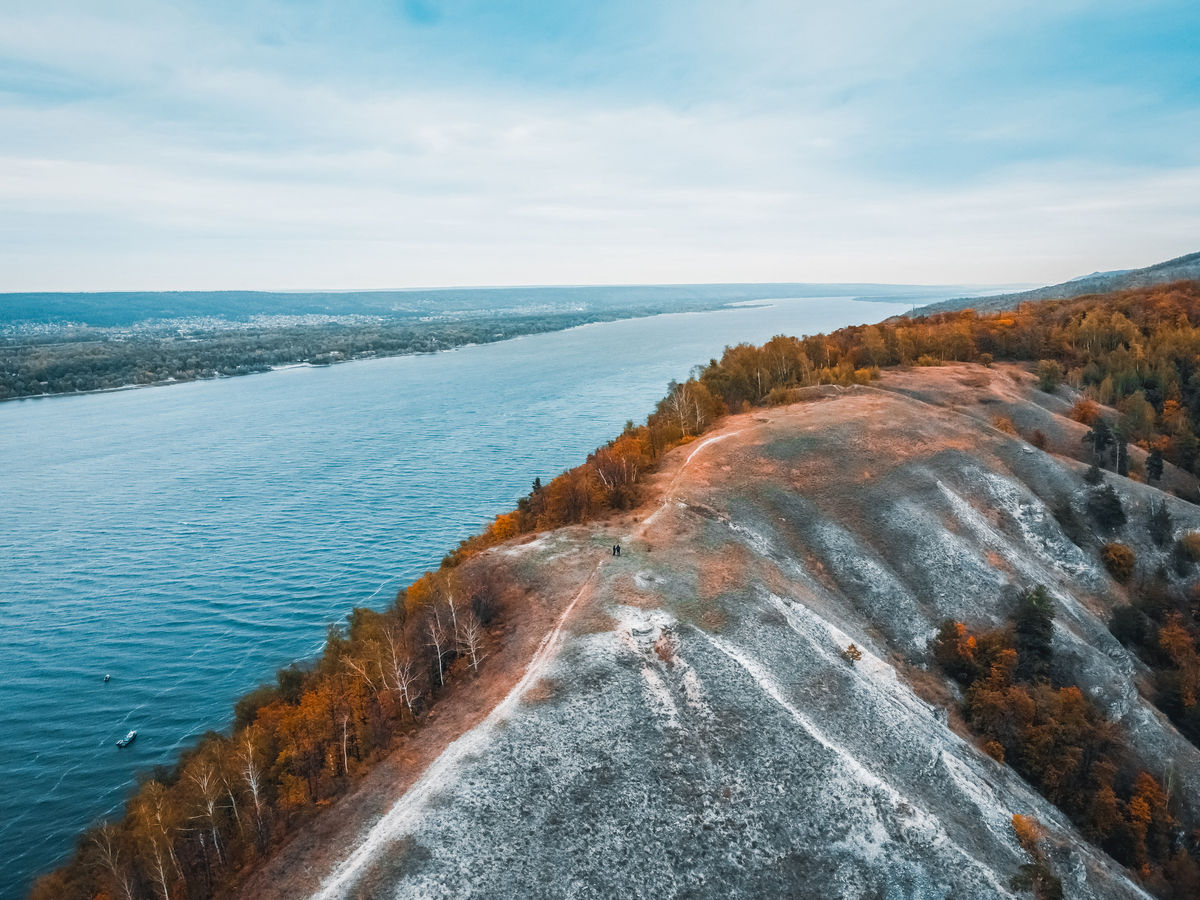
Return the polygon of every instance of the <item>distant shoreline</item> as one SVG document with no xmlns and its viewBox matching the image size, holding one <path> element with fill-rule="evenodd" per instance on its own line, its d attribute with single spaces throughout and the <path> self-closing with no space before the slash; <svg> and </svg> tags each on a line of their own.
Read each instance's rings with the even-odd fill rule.
<svg viewBox="0 0 1200 900">
<path fill-rule="evenodd" d="M 117 340 L 52 341 L 14 346 L 0 344 L 0 373 L 7 373 L 9 381 L 31 378 L 30 365 L 19 356 L 50 355 L 54 365 L 73 365 L 85 375 L 91 361 L 86 354 L 100 348 L 110 354 L 102 363 L 121 362 L 131 374 L 136 371 L 138 354 L 171 353 L 179 355 L 234 353 L 231 344 L 248 343 L 247 351 L 258 351 L 262 344 L 287 341 L 316 343 L 303 357 L 261 363 L 243 356 L 231 358 L 225 365 L 245 366 L 247 371 L 214 371 L 215 365 L 202 374 L 191 377 L 174 376 L 142 382 L 129 381 L 82 389 L 38 391 L 0 397 L 0 403 L 97 394 L 257 375 L 290 368 L 317 368 L 364 360 L 423 355 L 500 342 L 534 334 L 553 333 L 587 325 L 680 313 L 719 311 L 729 305 L 722 303 L 689 308 L 630 310 L 617 314 L 602 312 L 529 317 L 503 316 L 434 323 L 388 323 L 359 328 L 311 326 L 220 332 L 187 342 L 164 336 Z M 366 344 L 347 353 L 337 347 L 363 340 Z M 382 346 L 370 345 L 373 336 Z M 277 353 L 286 357 L 286 348 Z"/>
<path fill-rule="evenodd" d="M 79 390 L 59 390 L 0 397 L 0 403 L 80 396 L 237 378 L 296 368 L 322 368 L 351 362 L 433 354 L 512 340 L 532 335 L 562 332 L 594 325 L 671 315 L 704 314 L 750 308 L 766 308 L 785 301 L 843 300 L 847 302 L 901 302 L 896 300 L 850 295 L 832 295 L 817 297 L 775 297 L 724 302 L 677 309 L 628 310 L 621 314 L 600 312 L 562 315 L 566 320 L 549 327 L 540 327 L 548 317 L 539 317 L 528 323 L 531 327 L 512 329 L 513 321 L 520 323 L 519 317 L 469 319 L 446 323 L 427 323 L 423 337 L 436 343 L 446 341 L 446 346 L 414 347 L 395 350 L 365 349 L 352 355 L 321 360 L 301 359 L 255 366 L 244 372 L 218 372 L 190 377 L 170 377 L 147 382 L 129 382 Z M 85 344 L 130 351 L 161 345 L 199 350 L 206 338 L 184 343 L 172 338 L 147 338 L 116 341 L 63 341 L 29 345 L 14 349 L 61 350 Z M 320 338 L 321 326 L 269 329 L 257 334 L 251 329 L 215 333 L 209 346 L 220 346 L 221 340 L 252 336 L 267 340 L 308 331 Z M 449 342 L 445 332 L 460 328 L 471 328 L 485 332 L 495 327 L 511 328 L 494 336 L 476 334 L 460 342 Z M 353 336 L 353 329 L 329 333 L 329 339 Z M 0 343 L 0 373 L 4 370 L 4 346 Z M 420 327 L 404 324 L 394 328 L 412 329 Z"/>
</svg>

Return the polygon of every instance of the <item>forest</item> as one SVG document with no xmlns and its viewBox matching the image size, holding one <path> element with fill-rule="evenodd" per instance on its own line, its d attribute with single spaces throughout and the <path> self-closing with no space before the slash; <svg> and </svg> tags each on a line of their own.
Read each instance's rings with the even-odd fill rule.
<svg viewBox="0 0 1200 900">
<path fill-rule="evenodd" d="M 1011 767 L 1068 815 L 1090 840 L 1137 873 L 1143 886 L 1164 900 L 1182 900 L 1200 895 L 1200 851 L 1172 812 L 1168 787 L 1143 770 L 1123 733 L 1072 680 L 1068 667 L 1059 664 L 1052 649 L 1053 603 L 1043 587 L 1037 586 L 1021 595 L 1006 626 L 973 634 L 962 622 L 944 622 L 932 648 L 937 663 L 964 688 L 963 715 L 989 755 Z M 1063 896 L 1047 860 L 1039 859 L 1028 876 L 1037 883 L 1043 896 Z"/>
<path fill-rule="evenodd" d="M 209 733 L 171 768 L 146 773 L 121 819 L 88 829 L 68 863 L 38 881 L 34 898 L 209 897 L 225 891 L 315 813 L 347 789 L 404 734 L 419 727 L 450 686 L 460 679 L 486 678 L 488 651 L 500 639 L 500 625 L 521 614 L 519 590 L 478 559 L 481 550 L 523 534 L 591 520 L 638 503 L 642 481 L 669 449 L 694 439 L 728 413 L 793 401 L 806 385 L 868 383 L 888 366 L 935 366 L 947 361 L 1017 361 L 1035 367 L 1045 391 L 1067 382 L 1095 404 L 1078 408 L 1091 422 L 1092 456 L 1122 477 L 1118 446 L 1136 444 L 1187 473 L 1197 473 L 1200 413 L 1200 283 L 1181 284 L 1024 305 L 1015 311 L 981 316 L 969 310 L 842 329 L 834 333 L 730 347 L 685 382 L 673 383 L 643 425 L 628 422 L 622 434 L 546 484 L 536 480 L 529 494 L 406 589 L 384 610 L 354 609 L 343 626 L 334 626 L 319 660 L 281 670 L 275 680 L 239 700 L 229 733 Z M 1118 729 L 1081 693 L 1054 658 L 1048 640 L 1054 613 L 1044 593 L 1034 589 L 1021 596 L 1009 626 L 982 632 L 948 622 L 932 649 L 937 662 L 963 687 L 965 717 L 989 754 L 1014 768 L 1161 897 L 1197 896 L 1196 838 L 1182 833 L 1161 784 L 1139 769 Z M 1157 701 L 1195 743 L 1200 676 L 1198 595 L 1158 581 L 1135 588 L 1136 602 L 1116 612 L 1111 628 L 1156 672 Z M 1026 873 L 1042 896 L 1054 896 L 1054 875 L 1041 870 Z M 1200 547 L 1181 542 L 1180 568 L 1200 558 Z M 1099 476 L 1096 516 L 1119 514 L 1107 505 Z M 1109 568 L 1119 574 L 1122 554 L 1113 547 Z M 1116 409 L 1111 421 L 1100 414 L 1099 404 Z"/>
</svg>

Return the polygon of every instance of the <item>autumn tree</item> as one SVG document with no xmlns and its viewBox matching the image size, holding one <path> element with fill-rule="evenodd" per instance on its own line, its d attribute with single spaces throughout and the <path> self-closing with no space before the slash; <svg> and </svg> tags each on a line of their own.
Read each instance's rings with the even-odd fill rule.
<svg viewBox="0 0 1200 900">
<path fill-rule="evenodd" d="M 964 683 L 969 683 L 980 675 L 980 664 L 977 657 L 978 645 L 977 639 L 967 629 L 963 623 L 948 620 L 942 624 L 933 643 L 933 655 L 936 662 L 949 674 L 957 680 Z"/>
<path fill-rule="evenodd" d="M 89 837 L 105 879 L 113 896 L 125 900 L 135 900 L 136 881 L 131 866 L 131 860 L 125 846 L 125 835 L 121 830 L 109 823 L 104 823 L 94 830 Z"/>
<path fill-rule="evenodd" d="M 1126 582 L 1131 578 L 1134 572 L 1136 563 L 1136 557 L 1132 549 L 1126 545 L 1118 542 L 1108 542 L 1101 549 L 1101 559 L 1105 567 L 1117 582 Z"/>
</svg>

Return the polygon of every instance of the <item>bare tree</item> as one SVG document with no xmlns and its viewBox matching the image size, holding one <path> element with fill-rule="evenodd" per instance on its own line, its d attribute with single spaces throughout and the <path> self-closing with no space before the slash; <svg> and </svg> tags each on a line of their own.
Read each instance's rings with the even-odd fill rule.
<svg viewBox="0 0 1200 900">
<path fill-rule="evenodd" d="M 373 640 L 368 642 L 361 659 L 348 656 L 343 660 L 347 667 L 367 689 L 377 706 L 382 706 L 381 696 L 388 690 L 386 670 L 383 651 L 378 642 Z"/>
<path fill-rule="evenodd" d="M 263 793 L 264 771 L 259 761 L 254 739 L 259 735 L 258 725 L 252 725 L 243 730 L 241 743 L 238 749 L 238 760 L 241 776 L 249 792 L 254 807 L 256 830 L 260 853 L 265 847 L 265 832 L 263 812 L 264 802 Z"/>
<path fill-rule="evenodd" d="M 123 859 L 117 829 L 109 823 L 104 823 L 93 833 L 92 840 L 102 864 L 109 875 L 117 892 L 127 900 L 134 900 L 134 883 L 127 865 Z"/>
<path fill-rule="evenodd" d="M 472 611 L 463 618 L 458 631 L 457 638 L 459 649 L 468 656 L 473 670 L 477 671 L 479 662 L 482 657 L 481 653 L 483 640 L 483 629 L 476 615 Z"/>
<path fill-rule="evenodd" d="M 174 851 L 166 814 L 165 789 L 159 781 L 152 781 L 143 792 L 136 809 L 139 826 L 136 831 L 147 851 L 148 865 L 162 900 L 171 900 L 170 881 L 167 872 L 167 862 L 172 863 L 177 878 L 183 879 Z"/>
<path fill-rule="evenodd" d="M 342 754 L 342 764 L 343 772 L 348 774 L 348 756 L 347 752 L 348 738 L 348 728 L 349 714 L 343 714 L 342 721 L 342 738 L 341 742 Z"/>
<path fill-rule="evenodd" d="M 381 689 L 375 678 L 371 674 L 370 670 L 372 660 L 361 660 L 350 657 L 346 657 L 343 661 L 346 665 L 368 688 L 372 694 L 377 695 Z M 379 666 L 378 659 L 374 660 L 377 667 Z"/>
<path fill-rule="evenodd" d="M 149 839 L 151 845 L 152 871 L 158 888 L 161 892 L 162 900 L 170 900 L 170 893 L 162 849 L 160 845 L 160 837 L 156 834 L 152 834 Z"/>
<path fill-rule="evenodd" d="M 225 864 L 217 828 L 217 801 L 220 789 L 215 773 L 210 763 L 204 763 L 190 768 L 189 778 L 198 791 L 201 813 L 191 818 L 206 820 L 219 863 Z"/>
<path fill-rule="evenodd" d="M 686 436 L 688 434 L 687 419 L 692 407 L 692 394 L 687 383 L 678 383 L 672 382 L 666 401 L 667 407 L 674 417 L 678 419 L 681 432 Z"/>
<path fill-rule="evenodd" d="M 389 654 L 387 670 L 384 680 L 386 685 L 389 676 L 391 681 L 388 689 L 399 694 L 404 704 L 408 709 L 411 716 L 415 716 L 413 701 L 413 694 L 417 681 L 417 676 L 407 642 L 402 630 L 394 626 L 389 626 L 385 631 Z"/>
<path fill-rule="evenodd" d="M 433 617 L 428 620 L 426 629 L 429 645 L 435 652 L 440 685 L 444 685 L 444 669 L 443 665 L 444 655 L 448 648 L 449 636 L 435 609 Z"/>
<path fill-rule="evenodd" d="M 245 833 L 245 829 L 240 812 L 239 806 L 235 792 L 233 781 L 227 768 L 222 767 L 221 777 L 221 781 L 229 801 L 229 808 L 232 812 L 238 827 L 239 835 L 244 839 Z"/>
</svg>

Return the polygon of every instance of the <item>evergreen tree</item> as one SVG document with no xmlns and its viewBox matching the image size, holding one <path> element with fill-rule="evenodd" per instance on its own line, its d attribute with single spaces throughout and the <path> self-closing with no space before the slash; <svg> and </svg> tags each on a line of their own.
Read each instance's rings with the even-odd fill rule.
<svg viewBox="0 0 1200 900">
<path fill-rule="evenodd" d="M 1095 486 L 1103 482 L 1104 478 L 1103 472 L 1094 461 L 1085 474 L 1084 479 L 1087 484 Z"/>
<path fill-rule="evenodd" d="M 1091 445 L 1094 459 L 1098 461 L 1103 459 L 1103 453 L 1113 441 L 1112 432 L 1104 418 L 1097 418 L 1088 432 L 1083 438 L 1083 442 Z"/>
<path fill-rule="evenodd" d="M 1089 497 L 1087 505 L 1089 512 L 1100 527 L 1105 530 L 1110 530 L 1123 526 L 1126 522 L 1126 516 L 1119 497 L 1111 485 L 1107 484 L 1094 490 Z"/>
<path fill-rule="evenodd" d="M 1024 681 L 1031 681 L 1046 677 L 1052 655 L 1053 618 L 1053 603 L 1043 586 L 1039 585 L 1021 596 L 1013 616 L 1016 648 L 1018 652 L 1017 679 Z"/>
<path fill-rule="evenodd" d="M 1147 459 L 1146 466 L 1147 479 L 1152 482 L 1161 480 L 1163 473 L 1163 466 L 1164 462 L 1162 452 L 1159 448 L 1155 447 L 1150 453 Z"/>
<path fill-rule="evenodd" d="M 1116 463 L 1116 470 L 1119 475 L 1127 477 L 1129 472 L 1128 463 L 1128 454 L 1127 443 L 1124 438 L 1119 438 L 1116 443 L 1116 452 L 1117 456 Z"/>
<path fill-rule="evenodd" d="M 1173 533 L 1173 521 L 1165 502 L 1152 504 L 1148 526 L 1151 538 L 1157 546 L 1164 547 L 1171 538 Z"/>
</svg>

